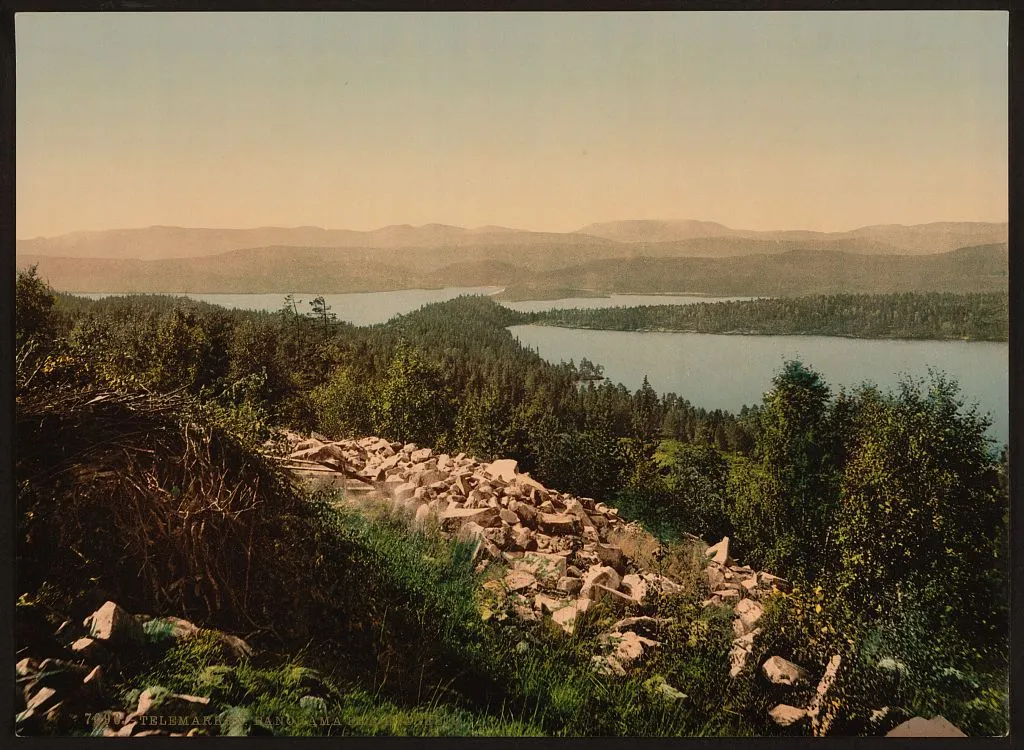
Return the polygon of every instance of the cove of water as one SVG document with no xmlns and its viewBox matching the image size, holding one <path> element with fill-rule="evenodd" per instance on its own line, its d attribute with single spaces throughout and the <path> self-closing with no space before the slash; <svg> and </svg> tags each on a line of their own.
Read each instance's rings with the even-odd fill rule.
<svg viewBox="0 0 1024 750">
<path fill-rule="evenodd" d="M 820 373 L 835 393 L 841 386 L 849 390 L 868 380 L 885 390 L 897 386 L 901 376 L 927 378 L 929 366 L 958 381 L 965 405 L 977 404 L 980 412 L 988 414 L 993 422 L 988 434 L 1001 444 L 1009 441 L 1008 343 L 984 342 L 865 339 L 813 336 L 766 336 L 588 330 L 526 325 L 509 328 L 522 345 L 534 349 L 543 358 L 554 363 L 585 358 L 603 366 L 605 377 L 636 391 L 646 375 L 652 387 L 660 393 L 674 392 L 699 407 L 737 412 L 742 405 L 757 404 L 786 359 L 798 359 Z"/>
</svg>

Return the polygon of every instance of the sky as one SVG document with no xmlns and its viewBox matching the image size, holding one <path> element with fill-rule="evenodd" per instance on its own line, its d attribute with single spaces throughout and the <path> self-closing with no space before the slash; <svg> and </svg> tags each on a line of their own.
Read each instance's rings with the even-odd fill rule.
<svg viewBox="0 0 1024 750">
<path fill-rule="evenodd" d="M 16 236 L 27 238 L 79 231 L 163 225 L 199 227 L 315 226 L 366 230 L 392 224 L 500 225 L 540 231 L 572 231 L 592 222 L 626 219 L 700 219 L 739 228 L 842 231 L 869 224 L 1008 219 L 1007 12 L 851 12 L 411 13 L 19 13 L 16 17 Z"/>
</svg>

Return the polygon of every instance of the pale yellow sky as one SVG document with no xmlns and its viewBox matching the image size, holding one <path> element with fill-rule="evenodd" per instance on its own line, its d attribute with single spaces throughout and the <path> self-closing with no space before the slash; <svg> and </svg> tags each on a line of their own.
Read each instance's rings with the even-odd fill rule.
<svg viewBox="0 0 1024 750">
<path fill-rule="evenodd" d="M 317 14 L 17 14 L 17 237 L 158 224 L 229 227 L 316 225 L 331 228 L 371 229 L 394 223 L 498 224 L 536 230 L 569 231 L 592 222 L 631 218 L 702 219 L 742 228 L 844 230 L 868 224 L 1007 219 L 1007 14 L 1000 12 L 818 13 Z"/>
</svg>

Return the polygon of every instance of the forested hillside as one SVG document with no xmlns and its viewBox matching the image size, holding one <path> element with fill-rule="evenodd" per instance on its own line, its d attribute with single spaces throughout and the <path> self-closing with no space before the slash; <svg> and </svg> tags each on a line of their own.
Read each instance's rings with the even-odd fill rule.
<svg viewBox="0 0 1024 750">
<path fill-rule="evenodd" d="M 903 293 L 891 295 L 825 295 L 683 305 L 667 305 L 585 309 L 559 309 L 536 314 L 532 322 L 548 325 L 605 330 L 666 331 L 730 334 L 790 335 L 796 334 L 874 338 L 949 339 L 1007 341 L 1009 332 L 1009 300 L 1006 294 Z"/>
<path fill-rule="evenodd" d="M 199 257 L 150 260 L 92 257 L 63 257 L 18 253 L 19 269 L 37 265 L 40 275 L 56 289 L 72 292 L 265 293 L 293 288 L 337 293 L 486 285 L 505 286 L 504 299 L 545 299 L 558 294 L 645 293 L 698 293 L 729 296 L 784 296 L 818 294 L 916 292 L 991 292 L 1007 290 L 1007 245 L 968 246 L 950 252 L 924 255 L 862 254 L 844 245 L 821 247 L 799 240 L 774 241 L 739 238 L 715 238 L 643 245 L 594 239 L 553 243 L 511 241 L 487 245 L 485 234 L 477 245 L 463 246 L 380 248 L 273 246 L 241 249 Z M 707 258 L 694 244 L 733 244 Z"/>
<path fill-rule="evenodd" d="M 840 655 L 844 667 L 832 710 L 842 731 L 869 734 L 883 705 L 896 717 L 942 715 L 973 735 L 1002 734 L 1007 729 L 1007 455 L 985 437 L 987 424 L 940 374 L 886 393 L 868 384 L 840 394 L 800 362 L 788 362 L 768 384 L 762 402 L 735 414 L 704 410 L 679 395 L 659 396 L 647 383 L 635 392 L 601 379 L 600 363 L 552 365 L 518 344 L 506 327 L 532 319 L 485 298 L 463 297 L 363 329 L 336 322 L 322 299 L 305 311 L 284 298 L 277 314 L 232 311 L 183 299 L 143 296 L 92 301 L 54 293 L 30 271 L 18 279 L 18 588 L 21 616 L 60 620 L 89 610 L 97 597 L 128 596 L 140 612 L 191 601 L 202 624 L 246 634 L 266 655 L 262 661 L 221 675 L 212 683 L 210 654 L 174 650 L 144 675 L 254 703 L 318 732 L 308 700 L 300 705 L 292 667 L 316 668 L 333 687 L 322 691 L 327 709 L 353 719 L 344 731 L 489 733 L 742 735 L 804 732 L 769 721 L 767 710 L 783 699 L 754 667 L 729 678 L 730 613 L 700 604 L 709 594 L 702 566 L 690 569 L 672 546 L 690 533 L 714 543 L 728 535 L 735 558 L 784 577 L 793 584 L 767 601 L 757 640 L 760 655 L 783 652 L 819 666 Z M 659 536 L 668 562 L 690 571 L 688 589 L 657 604 L 676 624 L 660 656 L 627 678 L 594 674 L 586 623 L 572 636 L 550 627 L 550 618 L 526 627 L 502 622 L 478 598 L 493 582 L 467 564 L 460 547 L 391 523 L 346 517 L 322 499 L 305 499 L 264 464 L 258 453 L 276 426 L 336 437 L 371 435 L 484 459 L 511 458 L 545 486 L 611 504 Z M 125 472 L 114 511 L 103 515 L 102 475 L 71 460 L 104 452 L 152 469 Z M 151 509 L 158 503 L 207 520 L 217 543 L 194 523 L 191 537 Z M 183 550 L 173 571 L 146 562 L 143 575 L 125 576 L 123 567 L 175 544 Z M 652 700 L 651 685 L 667 675 L 686 699 Z M 130 693 L 144 678 L 127 667 L 104 678 Z M 613 622 L 616 615 L 598 606 L 588 617 Z M 127 553 L 117 543 L 118 529 L 130 529 Z"/>
</svg>

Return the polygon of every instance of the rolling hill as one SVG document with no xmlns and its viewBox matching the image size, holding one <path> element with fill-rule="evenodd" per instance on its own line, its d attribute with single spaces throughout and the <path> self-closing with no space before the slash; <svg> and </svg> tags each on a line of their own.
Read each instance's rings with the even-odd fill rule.
<svg viewBox="0 0 1024 750">
<path fill-rule="evenodd" d="M 1007 245 L 996 244 L 963 248 L 948 253 L 924 255 L 857 254 L 835 250 L 799 248 L 787 242 L 768 243 L 775 252 L 721 257 L 676 257 L 680 242 L 654 246 L 665 251 L 658 256 L 634 253 L 612 257 L 596 257 L 581 251 L 559 254 L 529 245 L 488 246 L 463 252 L 417 248 L 385 254 L 364 248 L 310 248 L 283 246 L 236 250 L 218 255 L 184 259 L 130 260 L 19 255 L 18 268 L 36 264 L 41 275 L 57 290 L 73 292 L 275 293 L 299 290 L 320 293 L 383 291 L 399 289 L 494 285 L 508 287 L 502 295 L 508 299 L 551 298 L 573 290 L 576 294 L 697 292 L 707 294 L 765 296 L 852 292 L 945 291 L 1001 291 L 1007 288 Z"/>
</svg>

